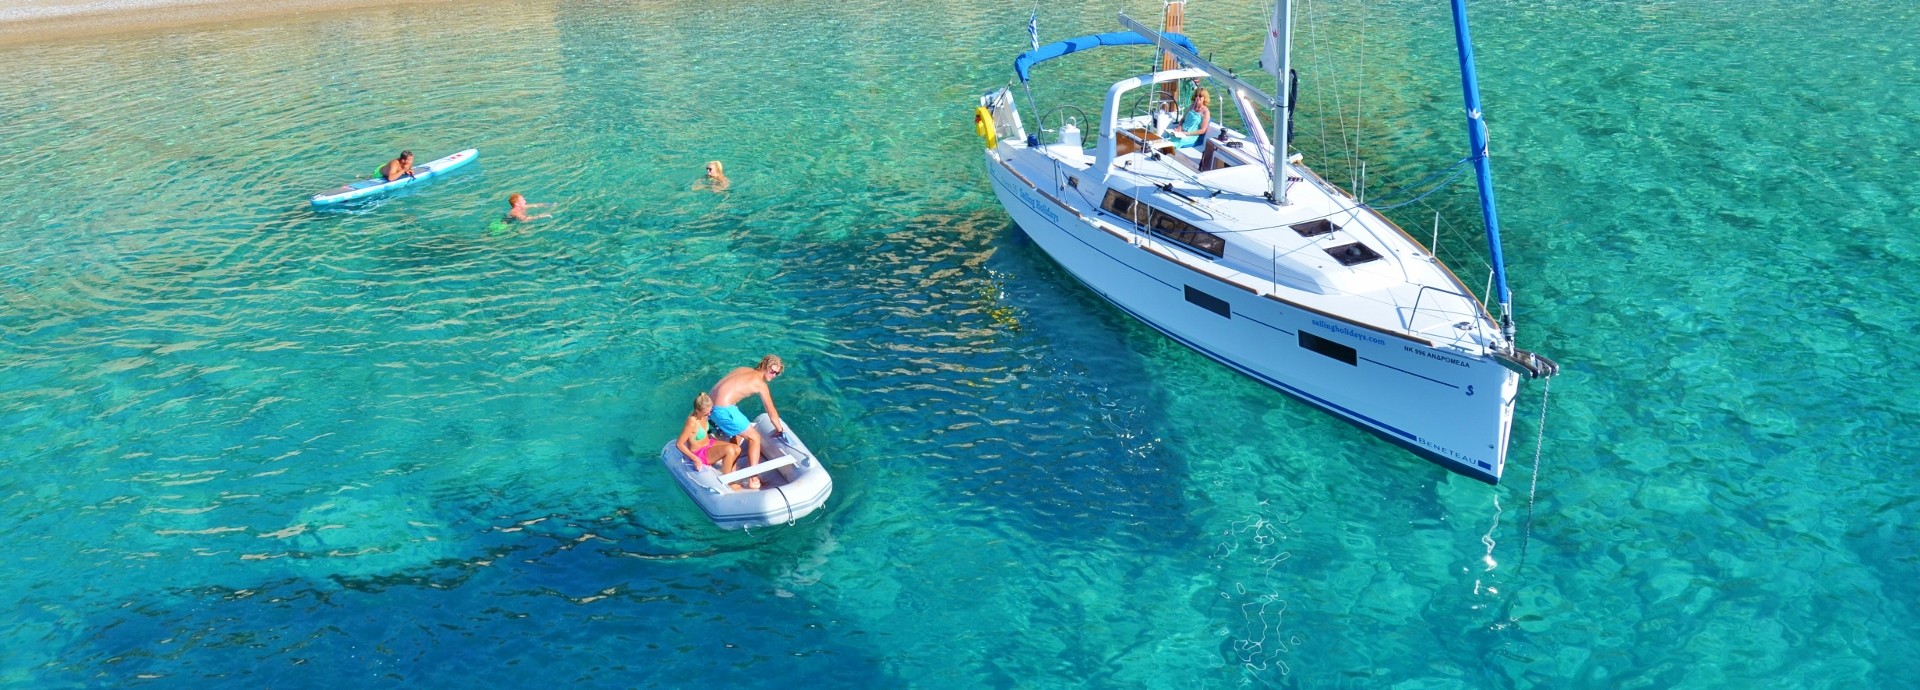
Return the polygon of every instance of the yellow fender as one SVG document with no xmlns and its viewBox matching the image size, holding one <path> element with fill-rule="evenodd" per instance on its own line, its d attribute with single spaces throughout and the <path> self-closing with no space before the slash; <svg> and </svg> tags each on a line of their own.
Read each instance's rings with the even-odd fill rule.
<svg viewBox="0 0 1920 690">
<path fill-rule="evenodd" d="M 997 146 L 996 130 L 992 114 L 987 107 L 977 107 L 975 114 L 976 133 L 983 139 L 986 149 L 993 149 Z"/>
</svg>

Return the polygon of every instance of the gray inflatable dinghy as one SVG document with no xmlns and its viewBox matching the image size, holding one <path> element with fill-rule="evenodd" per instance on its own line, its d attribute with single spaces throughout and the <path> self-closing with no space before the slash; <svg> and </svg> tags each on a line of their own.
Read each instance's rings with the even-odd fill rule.
<svg viewBox="0 0 1920 690">
<path fill-rule="evenodd" d="M 776 438 L 769 416 L 763 413 L 753 421 L 766 445 L 760 464 L 747 468 L 744 455 L 737 463 L 735 473 L 722 475 L 715 466 L 701 467 L 681 453 L 673 442 L 668 442 L 661 452 L 662 462 L 692 501 L 717 525 L 728 530 L 790 523 L 809 514 L 824 504 L 832 490 L 832 481 L 825 468 L 791 429 Z M 762 483 L 760 490 L 730 490 L 728 485 L 759 476 Z"/>
</svg>

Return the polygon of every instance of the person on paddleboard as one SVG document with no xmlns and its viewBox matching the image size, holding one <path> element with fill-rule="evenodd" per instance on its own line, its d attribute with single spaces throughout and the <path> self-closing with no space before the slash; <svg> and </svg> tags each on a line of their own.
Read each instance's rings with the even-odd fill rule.
<svg viewBox="0 0 1920 690">
<path fill-rule="evenodd" d="M 772 400 L 769 383 L 784 372 L 784 364 L 779 356 L 768 354 L 753 368 L 736 368 L 713 386 L 710 395 L 714 406 L 710 418 L 723 434 L 731 441 L 748 447 L 749 467 L 757 465 L 763 455 L 763 439 L 751 422 L 736 406 L 749 395 L 758 395 L 774 427 L 776 436 L 783 434 L 786 429 Z M 749 478 L 748 489 L 760 489 L 759 477 Z"/>
<path fill-rule="evenodd" d="M 388 182 L 392 182 L 404 177 L 413 176 L 413 155 L 410 150 L 403 150 L 398 157 L 382 166 L 380 173 L 383 179 Z"/>
</svg>

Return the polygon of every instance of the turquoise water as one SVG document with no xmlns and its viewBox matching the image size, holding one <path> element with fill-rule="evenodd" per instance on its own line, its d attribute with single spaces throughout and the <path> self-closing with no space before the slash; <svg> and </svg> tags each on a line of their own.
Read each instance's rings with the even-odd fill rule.
<svg viewBox="0 0 1920 690">
<path fill-rule="evenodd" d="M 988 191 L 970 122 L 972 95 L 1006 81 L 1028 8 L 860 0 L 803 6 L 725 2 L 586 6 L 571 3 L 455 4 L 6 47 L 0 98 L 0 529 L 11 556 L 0 564 L 0 683 L 15 686 L 679 686 L 974 687 L 1903 687 L 1920 677 L 1920 507 L 1916 495 L 1916 293 L 1920 62 L 1912 6 L 1829 2 L 1811 19 L 1794 3 L 1475 2 L 1473 10 L 1523 344 L 1557 357 L 1535 506 L 1528 495 L 1541 385 L 1525 389 L 1507 484 L 1490 488 L 1446 472 L 1211 363 L 1104 305 L 1019 236 Z M 1303 42 L 1301 148 L 1324 174 L 1384 191 L 1453 162 L 1463 149 L 1446 16 L 1438 3 L 1315 0 Z M 828 508 L 793 527 L 724 534 L 705 522 L 654 460 L 697 389 L 768 351 L 790 363 L 774 387 L 783 413 L 831 466 L 838 487 Z M 305 196 L 366 175 L 401 147 L 431 159 L 473 145 L 482 159 L 452 177 L 353 213 L 313 213 Z M 1193 5 L 1189 33 L 1224 61 L 1250 69 L 1261 24 L 1257 2 Z M 1443 248 L 1469 284 L 1482 274 L 1470 187 L 1395 216 L 1411 230 L 1442 216 Z M 1074 57 L 1039 68 L 1041 101 L 1093 107 L 1104 83 L 1144 61 L 1132 55 Z M 1041 8 L 1044 38 L 1113 29 L 1106 6 Z M 496 236 L 486 231 L 512 191 L 558 205 L 555 217 Z M 694 187 L 706 159 L 724 159 L 735 188 L 724 196 Z"/>
</svg>

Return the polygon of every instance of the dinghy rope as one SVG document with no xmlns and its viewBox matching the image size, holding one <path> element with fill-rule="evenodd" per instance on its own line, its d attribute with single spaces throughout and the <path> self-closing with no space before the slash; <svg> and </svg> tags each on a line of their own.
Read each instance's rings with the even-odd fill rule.
<svg viewBox="0 0 1920 690">
<path fill-rule="evenodd" d="M 1538 475 L 1544 439 L 1544 430 L 1547 418 L 1548 405 L 1552 376 L 1544 379 L 1541 409 L 1536 438 L 1536 450 L 1534 458 L 1529 495 L 1528 512 L 1522 545 L 1520 561 L 1516 569 L 1516 574 L 1524 568 L 1533 524 L 1535 500 L 1537 495 Z"/>
<path fill-rule="evenodd" d="M 784 493 L 783 488 L 777 486 L 773 488 L 781 495 L 789 516 L 787 526 L 792 527 L 795 523 L 794 512 L 791 506 L 790 500 Z"/>
</svg>

